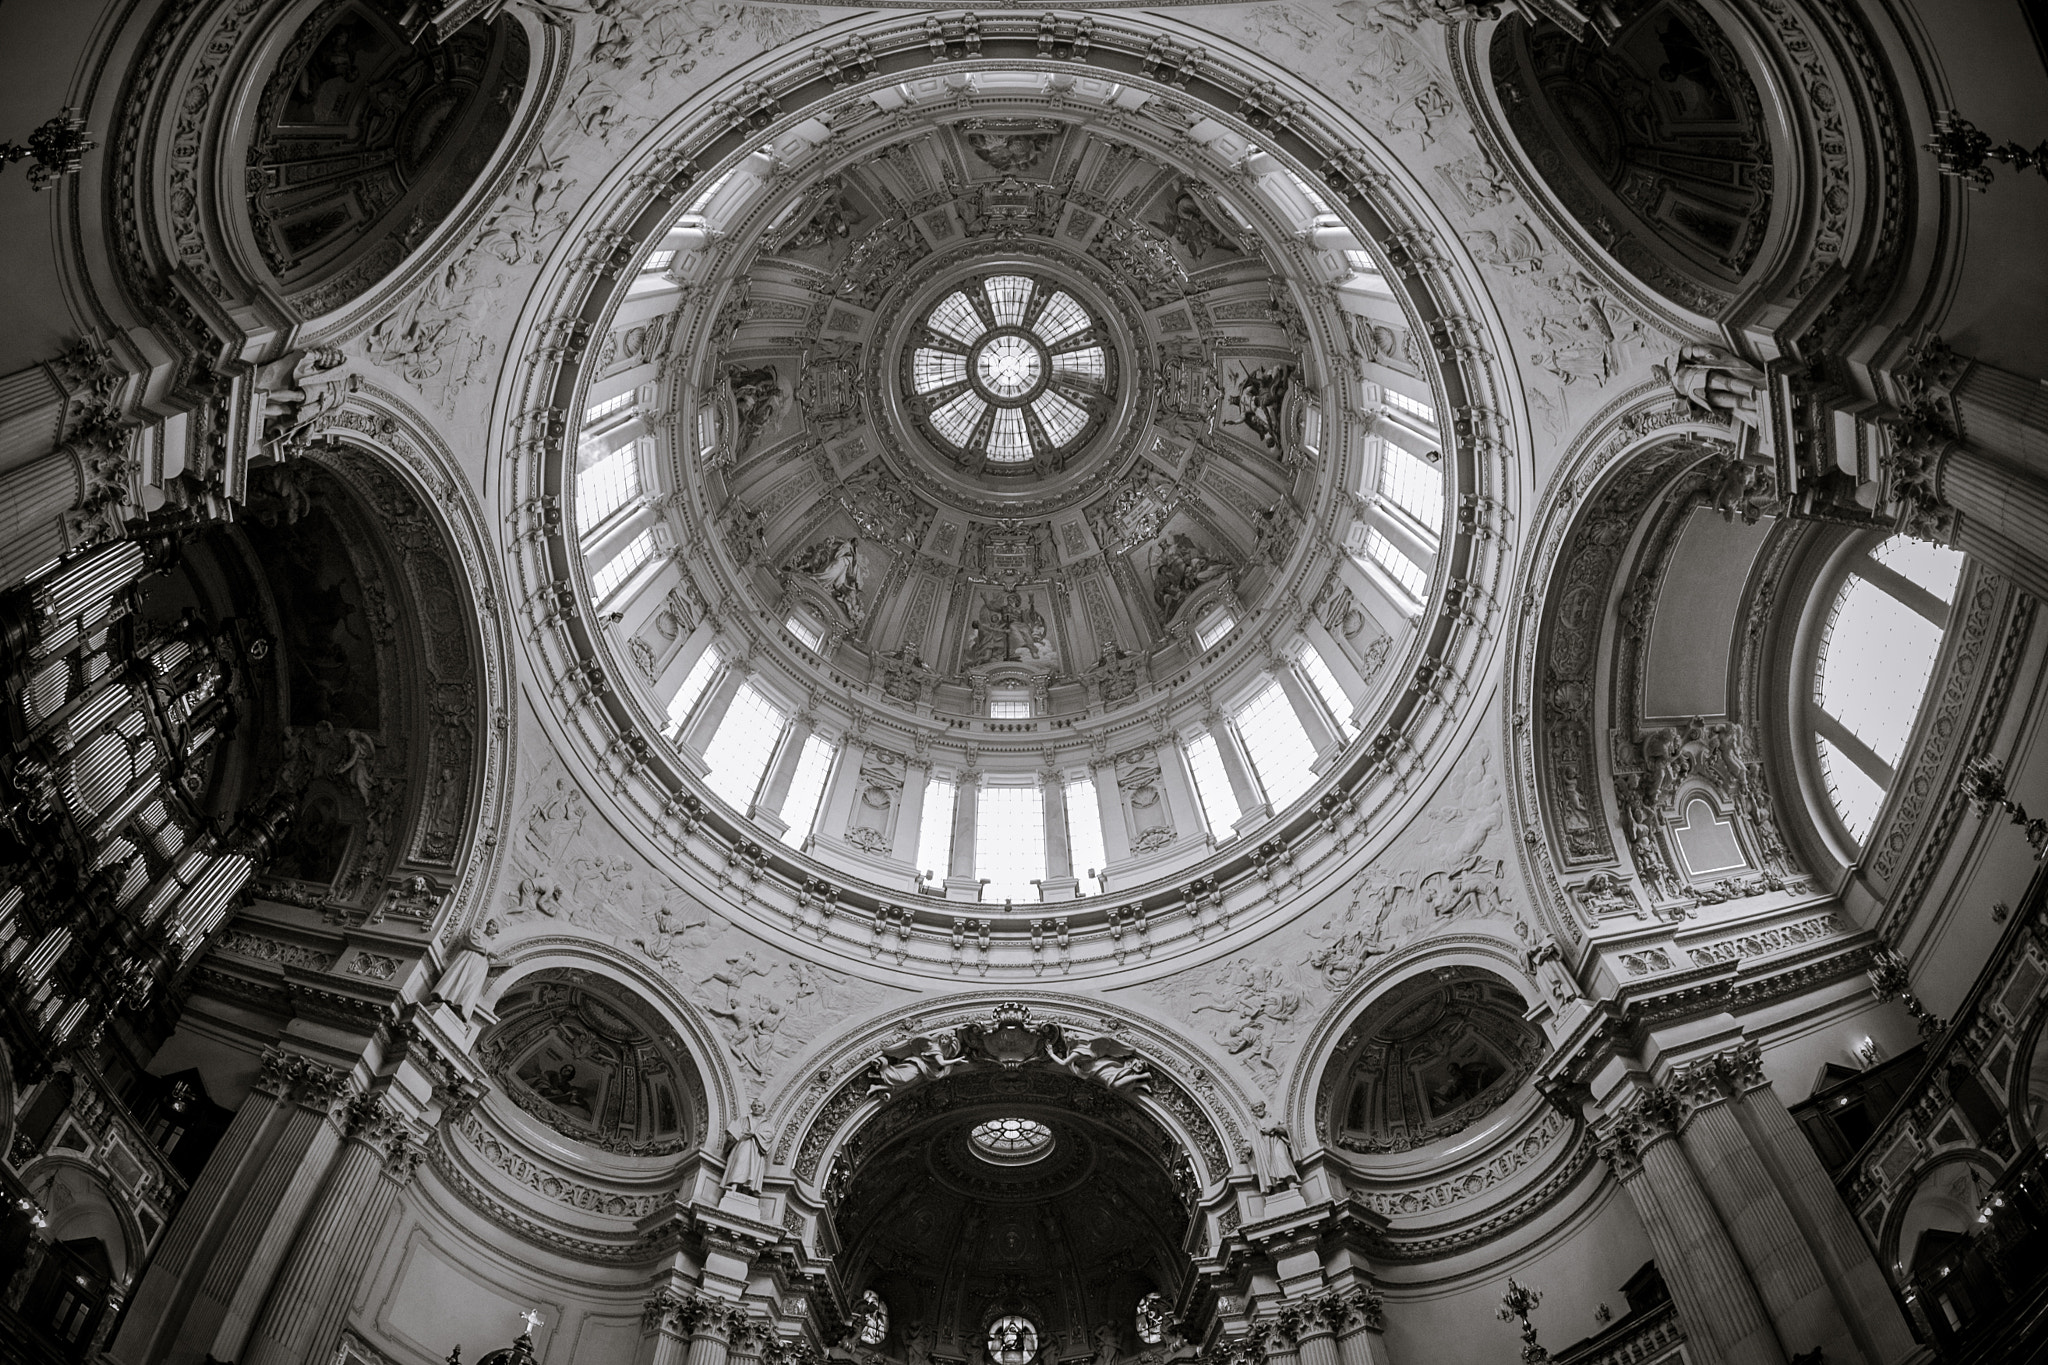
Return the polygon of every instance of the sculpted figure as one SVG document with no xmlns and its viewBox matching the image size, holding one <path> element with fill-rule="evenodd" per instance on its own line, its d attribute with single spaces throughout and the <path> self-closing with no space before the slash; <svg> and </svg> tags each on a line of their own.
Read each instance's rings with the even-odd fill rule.
<svg viewBox="0 0 2048 1365">
<path fill-rule="evenodd" d="M 1299 1177 L 1293 1154 L 1291 1133 L 1287 1125 L 1280 1121 L 1265 1122 L 1266 1106 L 1262 1100 L 1254 1105 L 1254 1114 L 1260 1121 L 1256 1168 L 1262 1192 L 1269 1194 L 1299 1183 Z"/>
<path fill-rule="evenodd" d="M 867 1093 L 893 1093 L 924 1080 L 939 1078 L 954 1068 L 968 1064 L 971 1059 L 961 1052 L 957 1040 L 950 1035 L 943 1035 L 938 1039 L 921 1036 L 883 1051 L 871 1066 Z"/>
<path fill-rule="evenodd" d="M 730 1144 L 727 1150 L 724 1189 L 758 1193 L 766 1167 L 766 1156 L 761 1137 L 756 1129 L 757 1120 L 765 1113 L 762 1101 L 750 1100 L 748 1113 L 734 1120 L 727 1128 Z"/>
<path fill-rule="evenodd" d="M 1736 421 L 1753 428 L 1760 426 L 1760 398 L 1765 382 L 1762 373 L 1746 363 L 1722 354 L 1710 346 L 1684 345 L 1665 364 L 1655 367 L 1660 376 L 1669 382 L 1677 396 L 1705 412 L 1726 412 Z"/>
<path fill-rule="evenodd" d="M 462 948 L 449 963 L 434 986 L 429 998 L 448 1005 L 457 1016 L 466 1020 L 485 982 L 491 958 L 487 940 L 498 932 L 499 923 L 493 918 L 465 937 Z"/>
<path fill-rule="evenodd" d="M 1151 1089 L 1149 1068 L 1132 1047 L 1111 1037 L 1099 1037 L 1076 1044 L 1071 1050 L 1061 1053 L 1056 1039 L 1049 1042 L 1047 1055 L 1053 1064 L 1081 1078 L 1098 1082 L 1112 1089 L 1146 1093 Z"/>
</svg>

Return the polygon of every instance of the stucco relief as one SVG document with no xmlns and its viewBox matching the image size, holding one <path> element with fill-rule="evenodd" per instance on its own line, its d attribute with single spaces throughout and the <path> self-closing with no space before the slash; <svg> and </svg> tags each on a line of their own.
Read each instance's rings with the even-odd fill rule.
<svg viewBox="0 0 2048 1365">
<path fill-rule="evenodd" d="M 807 32 L 816 22 L 800 12 L 773 6 L 735 6 L 704 17 L 686 0 L 637 12 L 618 8 L 592 15 L 590 27 L 577 35 L 581 68 L 569 71 L 563 88 L 567 93 L 533 153 L 475 232 L 415 295 L 378 320 L 358 343 L 366 359 L 395 373 L 451 417 L 468 387 L 483 382 L 496 366 L 503 318 L 525 295 L 525 282 L 560 241 L 580 201 L 579 188 L 603 180 L 602 171 L 668 107 L 672 80 L 705 62 L 741 59 Z"/>
<path fill-rule="evenodd" d="M 1308 1025 L 1377 958 L 1421 942 L 1452 926 L 1487 919 L 1529 943 L 1538 933 L 1517 917 L 1506 878 L 1510 851 L 1496 758 L 1484 740 L 1474 740 L 1432 801 L 1393 845 L 1320 908 L 1229 959 L 1192 970 L 1147 988 L 1160 1007 L 1196 1028 L 1223 1052 L 1235 1058 L 1261 1090 L 1274 1092 Z"/>
<path fill-rule="evenodd" d="M 560 919 L 636 953 L 711 1020 L 723 1040 L 732 1072 L 747 1091 L 761 1093 L 793 1057 L 847 1016 L 859 1014 L 897 992 L 805 961 L 738 929 L 732 922 L 685 891 L 633 849 L 594 808 L 544 736 L 526 736 L 526 782 L 502 899 L 509 944 L 536 933 L 561 931 Z"/>
</svg>

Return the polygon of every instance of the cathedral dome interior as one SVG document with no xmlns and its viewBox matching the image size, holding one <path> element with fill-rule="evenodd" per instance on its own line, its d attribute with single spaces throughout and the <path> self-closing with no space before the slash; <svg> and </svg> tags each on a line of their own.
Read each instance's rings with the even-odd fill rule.
<svg viewBox="0 0 2048 1365">
<path fill-rule="evenodd" d="M 2048 1361 L 2048 727 L 2048 329 L 2047 19 L 2007 0 L 1262 0 L 955 9 L 916 0 L 20 0 L 0 7 L 0 244 L 14 261 L 0 359 L 0 1346 L 41 1365 L 1477 1365 L 1945 1365 Z"/>
</svg>

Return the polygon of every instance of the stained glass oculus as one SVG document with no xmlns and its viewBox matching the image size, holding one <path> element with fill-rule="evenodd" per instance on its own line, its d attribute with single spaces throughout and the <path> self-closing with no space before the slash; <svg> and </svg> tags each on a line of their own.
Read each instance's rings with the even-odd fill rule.
<svg viewBox="0 0 2048 1365">
<path fill-rule="evenodd" d="M 1085 438 L 1108 407 L 1111 370 L 1097 323 L 1077 297 L 1050 281 L 1026 275 L 997 275 L 949 292 L 933 306 L 912 346 L 905 376 L 914 407 L 942 443 L 994 466 L 1015 468 L 1060 454 Z"/>
</svg>

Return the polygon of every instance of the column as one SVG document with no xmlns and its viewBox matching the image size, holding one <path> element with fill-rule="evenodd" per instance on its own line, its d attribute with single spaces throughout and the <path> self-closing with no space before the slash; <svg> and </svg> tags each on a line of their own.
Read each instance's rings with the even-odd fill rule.
<svg viewBox="0 0 2048 1365">
<path fill-rule="evenodd" d="M 139 1361 L 156 1358 L 155 1340 L 169 1327 L 184 1279 L 200 1248 L 221 1225 L 224 1200 L 253 1179 L 251 1168 L 260 1165 L 259 1139 L 281 1107 L 289 1102 L 290 1083 L 273 1073 L 273 1061 L 283 1056 L 275 1051 L 265 1058 L 263 1076 L 245 1099 L 177 1213 L 135 1293 L 110 1352 L 117 1361 Z"/>
<path fill-rule="evenodd" d="M 63 547 L 62 515 L 78 505 L 84 494 L 80 465 L 69 453 L 54 452 L 0 473 L 0 587 L 20 583 L 26 574 L 57 554 Z"/>
<path fill-rule="evenodd" d="M 277 1275 L 242 1359 L 243 1365 L 292 1365 L 324 1355 L 332 1338 L 317 1333 L 325 1318 L 335 1317 L 335 1331 L 349 1292 L 369 1259 L 372 1237 L 380 1228 L 398 1186 L 386 1174 L 394 1154 L 410 1171 L 409 1135 L 382 1095 L 369 1095 L 350 1103 L 347 1121 L 349 1135 Z"/>
<path fill-rule="evenodd" d="M 686 1365 L 727 1365 L 729 1356 L 729 1335 L 735 1322 L 745 1322 L 741 1312 L 736 1307 L 714 1302 L 705 1304 L 697 1317 L 690 1339 Z"/>
<path fill-rule="evenodd" d="M 684 734 L 681 745 L 686 754 L 701 761 L 703 753 L 722 722 L 734 698 L 751 673 L 751 668 L 744 661 L 736 660 L 726 665 L 724 671 L 712 685 Z"/>
<path fill-rule="evenodd" d="M 974 770 L 965 770 L 957 778 L 951 854 L 945 884 L 947 901 L 980 902 L 981 888 L 975 873 L 974 850 L 981 774 Z"/>
<path fill-rule="evenodd" d="M 903 794 L 900 802 L 890 855 L 897 861 L 913 867 L 913 881 L 921 881 L 924 869 L 917 867 L 926 790 L 930 775 L 930 762 L 912 756 L 906 761 Z"/>
<path fill-rule="evenodd" d="M 1724 1226 L 1703 1191 L 1669 1124 L 1639 1111 L 1626 1116 L 1603 1142 L 1602 1152 L 1636 1205 L 1685 1328 L 1689 1358 L 1697 1365 L 1782 1365 L 1786 1359 Z"/>
<path fill-rule="evenodd" d="M 1220 714 L 1212 713 L 1204 719 L 1214 742 L 1240 811 L 1233 827 L 1239 834 L 1262 823 L 1272 813 L 1257 780 L 1234 727 Z"/>
<path fill-rule="evenodd" d="M 1891 1365 L 1918 1349 L 1889 1283 L 1812 1146 L 1758 1068 L 1747 1077 L 1733 1110 L 1802 1228 L 1866 1358 L 1875 1365 Z"/>
<path fill-rule="evenodd" d="M 1199 842 L 1204 831 L 1200 807 L 1179 735 L 1175 734 L 1164 738 L 1154 750 L 1169 809 L 1162 813 L 1181 838 Z M 1134 856 L 1143 857 L 1154 851 L 1134 849 Z"/>
<path fill-rule="evenodd" d="M 1298 1341 L 1296 1333 L 1302 1325 L 1302 1320 L 1306 1315 L 1296 1308 L 1283 1307 L 1274 1320 L 1263 1328 L 1264 1365 L 1299 1365 Z M 1260 1329 L 1254 1329 L 1254 1341 L 1261 1335 Z"/>
<path fill-rule="evenodd" d="M 790 823 L 782 811 L 807 739 L 813 733 L 813 716 L 799 713 L 786 728 L 780 746 L 771 762 L 760 792 L 749 813 L 751 817 L 766 827 L 772 836 L 779 838 Z"/>
<path fill-rule="evenodd" d="M 1941 463 L 1938 479 L 1938 497 L 1959 512 L 1954 545 L 2010 577 L 2035 596 L 2048 592 L 2048 506 L 2048 487 L 2034 472 L 1970 446 L 1955 446 Z"/>
<path fill-rule="evenodd" d="M 211 1263 L 188 1322 L 208 1340 L 207 1353 L 221 1361 L 237 1361 L 271 1283 L 271 1275 L 288 1249 L 304 1213 L 327 1174 L 340 1146 L 347 1076 L 339 1070 L 308 1062 L 293 1086 L 295 1105 Z"/>
<path fill-rule="evenodd" d="M 1122 795 L 1114 759 L 1090 761 L 1090 774 L 1094 787 L 1098 819 L 1102 832 L 1105 867 L 1118 866 L 1128 861 L 1132 855 L 1129 839 L 1128 824 L 1123 808 Z"/>
<path fill-rule="evenodd" d="M 1322 1318 L 1333 1329 L 1339 1365 L 1386 1365 L 1388 1358 L 1383 1339 L 1384 1317 L 1382 1296 L 1375 1288 L 1360 1287 L 1336 1292 L 1322 1303 Z M 1302 1365 L 1312 1365 L 1305 1348 L 1302 1354 Z"/>
<path fill-rule="evenodd" d="M 1057 769 L 1046 769 L 1039 774 L 1043 802 L 1046 857 L 1046 876 L 1041 883 L 1041 901 L 1068 901 L 1077 895 L 1079 883 L 1073 867 L 1069 818 L 1063 776 Z"/>
<path fill-rule="evenodd" d="M 1680 1108 L 1690 1108 L 1680 1123 L 1680 1142 L 1738 1252 L 1787 1353 L 1801 1355 L 1819 1346 L 1828 1360 L 1849 1363 L 1862 1359 L 1813 1255 L 1793 1217 L 1734 1116 L 1726 1091 L 1695 1071 L 1679 1082 Z"/>
<path fill-rule="evenodd" d="M 1296 1344 L 1298 1365 L 1340 1365 L 1335 1330 L 1345 1314 L 1333 1295 L 1310 1300 L 1296 1327 Z"/>
<path fill-rule="evenodd" d="M 690 1335 L 701 1308 L 700 1301 L 671 1287 L 661 1289 L 647 1299 L 643 1306 L 641 1339 L 634 1358 L 635 1365 L 686 1365 L 690 1349 Z"/>
<path fill-rule="evenodd" d="M 1316 751 L 1318 770 L 1343 747 L 1344 738 L 1333 724 L 1320 700 L 1311 693 L 1299 670 L 1290 660 L 1275 660 L 1273 673 Z"/>
<path fill-rule="evenodd" d="M 831 842 L 834 847 L 843 847 L 843 836 L 851 820 L 853 802 L 857 799 L 860 771 L 865 754 L 864 746 L 850 737 L 841 738 L 833 769 L 828 775 L 825 794 L 819 812 L 814 833 L 815 839 Z"/>
</svg>

